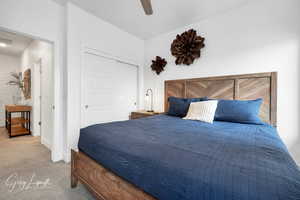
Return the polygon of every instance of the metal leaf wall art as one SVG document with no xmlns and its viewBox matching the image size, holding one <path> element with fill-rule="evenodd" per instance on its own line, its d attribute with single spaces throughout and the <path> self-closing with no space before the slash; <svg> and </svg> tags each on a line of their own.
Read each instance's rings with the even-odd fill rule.
<svg viewBox="0 0 300 200">
<path fill-rule="evenodd" d="M 152 64 L 151 66 L 152 70 L 156 72 L 157 76 L 158 75 L 163 71 L 164 71 L 165 65 L 166 67 L 167 61 L 165 59 L 160 57 L 161 56 L 156 56 L 156 59 L 154 60 L 152 60 Z"/>
<path fill-rule="evenodd" d="M 201 54 L 201 49 L 205 47 L 204 40 L 206 39 L 196 34 L 198 33 L 195 31 L 197 30 L 191 29 L 179 35 L 178 34 L 176 38 L 173 42 L 171 46 L 171 51 L 172 55 L 176 57 L 176 62 L 175 60 L 176 65 L 182 64 L 189 65 L 193 63 L 195 59 L 200 58 Z"/>
</svg>

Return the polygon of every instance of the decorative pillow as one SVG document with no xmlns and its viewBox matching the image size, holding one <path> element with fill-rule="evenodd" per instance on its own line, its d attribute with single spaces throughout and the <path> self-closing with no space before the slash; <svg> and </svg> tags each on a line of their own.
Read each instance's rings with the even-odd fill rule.
<svg viewBox="0 0 300 200">
<path fill-rule="evenodd" d="M 259 115 L 260 107 L 262 103 L 262 99 L 257 99 L 255 100 L 220 100 L 218 101 L 218 105 L 215 116 L 215 120 L 221 121 L 225 121 L 241 123 L 252 124 L 263 124 L 263 123 L 259 117 Z"/>
<path fill-rule="evenodd" d="M 185 117 L 187 113 L 191 102 L 196 102 L 203 101 L 207 100 L 207 97 L 197 98 L 185 98 L 169 97 L 168 102 L 169 100 L 169 110 L 167 114 L 173 116 L 181 117 Z"/>
<path fill-rule="evenodd" d="M 194 120 L 197 120 L 209 123 L 213 123 L 216 109 L 217 109 L 218 101 L 216 100 L 211 100 L 211 101 L 193 102 L 190 105 L 187 116 L 182 119 Z"/>
</svg>

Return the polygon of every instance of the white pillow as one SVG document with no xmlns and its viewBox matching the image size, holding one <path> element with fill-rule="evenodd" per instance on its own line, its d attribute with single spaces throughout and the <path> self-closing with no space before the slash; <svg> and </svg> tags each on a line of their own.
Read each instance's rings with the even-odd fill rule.
<svg viewBox="0 0 300 200">
<path fill-rule="evenodd" d="M 197 120 L 209 123 L 213 123 L 215 114 L 217 108 L 218 102 L 217 100 L 209 100 L 211 101 L 192 102 L 190 105 L 187 115 L 182 119 L 191 120 Z"/>
</svg>

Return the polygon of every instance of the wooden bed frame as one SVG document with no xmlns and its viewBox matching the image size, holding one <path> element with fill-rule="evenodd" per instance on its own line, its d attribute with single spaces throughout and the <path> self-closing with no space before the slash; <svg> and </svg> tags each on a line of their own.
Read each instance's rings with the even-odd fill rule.
<svg viewBox="0 0 300 200">
<path fill-rule="evenodd" d="M 265 121 L 276 127 L 277 103 L 277 72 L 271 72 L 269 73 L 246 74 L 240 75 L 211 77 L 190 79 L 174 80 L 165 81 L 165 111 L 168 111 L 168 97 L 172 96 L 189 98 L 206 96 L 210 98 L 235 99 L 239 99 L 243 100 L 250 99 L 263 98 L 263 103 L 261 108 L 260 117 Z M 155 200 L 155 198 L 113 173 L 106 169 L 101 165 L 82 152 L 76 152 L 72 150 L 71 173 L 71 187 L 73 188 L 77 186 L 78 180 L 87 187 L 97 199 L 102 200 Z"/>
</svg>

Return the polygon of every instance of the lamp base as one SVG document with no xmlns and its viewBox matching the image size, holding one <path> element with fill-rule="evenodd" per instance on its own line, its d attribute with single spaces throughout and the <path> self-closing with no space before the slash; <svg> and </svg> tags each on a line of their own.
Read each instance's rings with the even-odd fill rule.
<svg viewBox="0 0 300 200">
<path fill-rule="evenodd" d="M 154 112 L 154 110 L 147 110 L 147 112 Z"/>
</svg>

